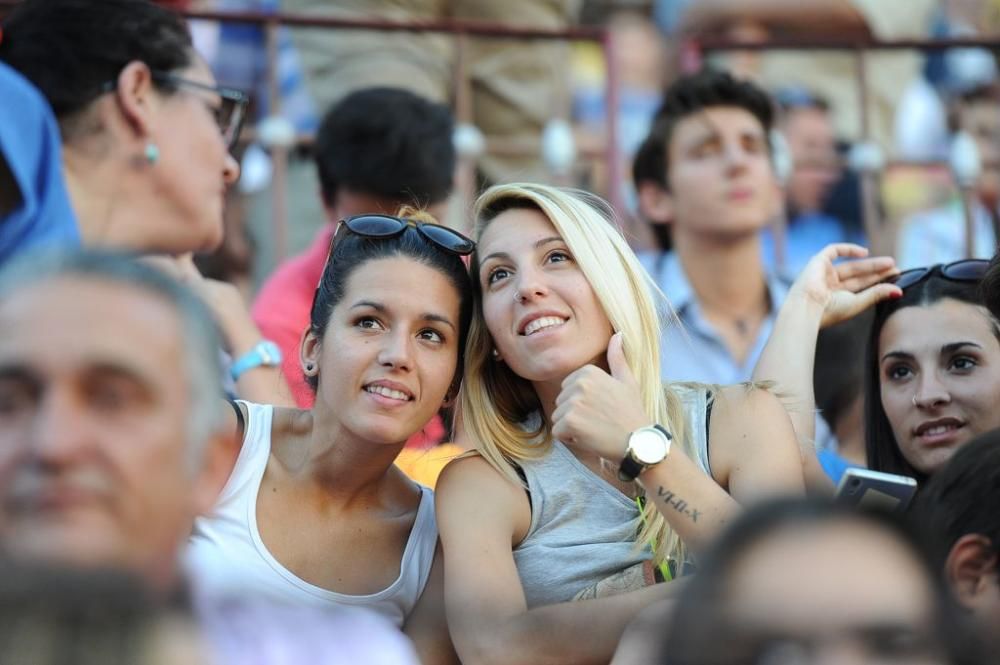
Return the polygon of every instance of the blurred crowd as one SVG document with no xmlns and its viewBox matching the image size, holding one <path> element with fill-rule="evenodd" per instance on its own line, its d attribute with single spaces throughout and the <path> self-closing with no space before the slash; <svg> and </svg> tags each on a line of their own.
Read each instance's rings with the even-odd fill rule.
<svg viewBox="0 0 1000 665">
<path fill-rule="evenodd" d="M 1000 33 L 1000 4 L 992 0 L 409 0 L 24 0 L 0 5 L 0 664 L 573 663 L 728 665 L 993 663 L 1000 649 L 1000 69 L 992 42 Z"/>
</svg>

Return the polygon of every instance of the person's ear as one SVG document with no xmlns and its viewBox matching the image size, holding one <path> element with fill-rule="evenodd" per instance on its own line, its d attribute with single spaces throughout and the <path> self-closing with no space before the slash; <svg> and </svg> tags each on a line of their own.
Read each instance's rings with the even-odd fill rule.
<svg viewBox="0 0 1000 665">
<path fill-rule="evenodd" d="M 672 195 L 661 185 L 651 181 L 644 181 L 639 183 L 637 192 L 639 211 L 642 217 L 650 223 L 655 224 L 670 224 L 673 220 L 674 209 Z"/>
<path fill-rule="evenodd" d="M 320 339 L 311 328 L 307 328 L 303 333 L 300 343 L 300 364 L 305 375 L 309 377 L 314 377 L 318 375 L 319 367 L 319 360 L 321 349 Z"/>
<path fill-rule="evenodd" d="M 959 538 L 952 547 L 945 562 L 945 577 L 958 602 L 967 609 L 973 611 L 987 603 L 992 604 L 996 602 L 996 597 L 1000 591 L 997 569 L 998 563 L 997 554 L 988 538 L 980 534 L 966 534 Z"/>
<path fill-rule="evenodd" d="M 139 139 L 145 139 L 151 134 L 154 121 L 154 112 L 156 104 L 155 94 L 155 88 L 152 77 L 152 73 L 146 64 L 139 61 L 132 61 L 123 68 L 117 78 L 115 90 L 115 99 L 128 125 Z"/>
</svg>

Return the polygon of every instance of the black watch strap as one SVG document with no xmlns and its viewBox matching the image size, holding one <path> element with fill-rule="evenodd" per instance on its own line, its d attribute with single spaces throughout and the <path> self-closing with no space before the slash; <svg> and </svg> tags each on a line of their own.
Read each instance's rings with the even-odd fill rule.
<svg viewBox="0 0 1000 665">
<path fill-rule="evenodd" d="M 643 470 L 645 466 L 636 460 L 627 452 L 619 467 L 618 475 L 620 480 L 627 482 L 633 482 Z"/>
</svg>

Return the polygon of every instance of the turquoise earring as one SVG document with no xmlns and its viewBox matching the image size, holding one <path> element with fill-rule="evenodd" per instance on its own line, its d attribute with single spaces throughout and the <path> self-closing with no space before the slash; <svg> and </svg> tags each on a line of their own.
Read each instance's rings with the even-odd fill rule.
<svg viewBox="0 0 1000 665">
<path fill-rule="evenodd" d="M 149 165 L 153 165 L 156 164 L 160 156 L 160 151 L 157 145 L 151 142 L 146 144 L 144 151 L 144 158 Z"/>
</svg>

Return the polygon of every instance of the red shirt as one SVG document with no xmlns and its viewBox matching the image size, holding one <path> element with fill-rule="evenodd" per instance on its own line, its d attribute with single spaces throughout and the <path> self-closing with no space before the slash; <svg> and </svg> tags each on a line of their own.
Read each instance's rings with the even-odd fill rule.
<svg viewBox="0 0 1000 665">
<path fill-rule="evenodd" d="M 252 306 L 251 315 L 265 337 L 275 342 L 283 353 L 282 369 L 297 404 L 302 408 L 311 408 L 314 402 L 314 395 L 303 374 L 299 357 L 300 345 L 303 333 L 309 326 L 312 303 L 318 283 L 322 274 L 335 226 L 331 224 L 324 224 L 306 251 L 280 264 L 262 286 Z M 435 416 L 427 426 L 408 440 L 407 447 L 427 447 L 441 441 L 445 434 L 443 424 L 439 416 Z"/>
</svg>

